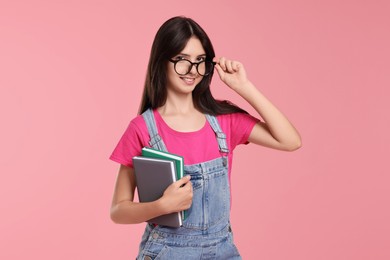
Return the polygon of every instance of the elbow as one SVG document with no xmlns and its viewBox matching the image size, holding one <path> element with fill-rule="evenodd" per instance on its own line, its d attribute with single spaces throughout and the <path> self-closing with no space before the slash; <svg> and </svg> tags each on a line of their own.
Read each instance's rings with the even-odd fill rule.
<svg viewBox="0 0 390 260">
<path fill-rule="evenodd" d="M 290 143 L 287 147 L 286 145 L 286 151 L 293 152 L 291 151 L 295 151 L 302 147 L 302 142 L 300 138 L 298 139 L 294 142 Z"/>
<path fill-rule="evenodd" d="M 110 218 L 113 223 L 118 224 L 128 224 L 120 213 L 118 207 L 112 207 L 110 211 Z"/>
<path fill-rule="evenodd" d="M 291 140 L 286 140 L 283 142 L 279 142 L 279 149 L 285 151 L 290 152 L 295 151 L 302 147 L 302 141 L 300 137 L 301 136 L 298 136 L 294 138 L 289 139 Z"/>
<path fill-rule="evenodd" d="M 110 218 L 113 223 L 118 224 L 122 224 L 120 220 L 115 212 L 115 210 L 111 209 L 110 212 Z"/>
<path fill-rule="evenodd" d="M 110 210 L 110 218 L 113 223 L 118 224 L 135 224 L 142 223 L 136 219 L 133 218 L 132 215 L 127 212 L 121 204 L 117 204 L 119 205 L 113 206 Z"/>
<path fill-rule="evenodd" d="M 292 152 L 298 150 L 300 147 L 301 149 L 301 144 L 299 144 L 297 145 L 288 147 L 286 150 L 287 151 Z"/>
<path fill-rule="evenodd" d="M 122 218 L 116 214 L 110 213 L 110 217 L 111 221 L 115 224 L 134 224 L 130 222 L 129 221 Z"/>
</svg>

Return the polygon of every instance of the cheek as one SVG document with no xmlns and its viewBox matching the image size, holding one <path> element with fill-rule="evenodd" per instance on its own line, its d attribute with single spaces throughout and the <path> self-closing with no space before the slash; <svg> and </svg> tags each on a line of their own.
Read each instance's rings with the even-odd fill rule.
<svg viewBox="0 0 390 260">
<path fill-rule="evenodd" d="M 171 67 L 169 63 L 168 66 L 166 68 L 166 75 L 169 80 L 169 78 L 172 79 L 176 76 L 176 71 L 175 73 L 174 69 L 172 65 Z"/>
<path fill-rule="evenodd" d="M 167 80 L 170 82 L 172 82 L 176 80 L 177 78 L 177 77 L 176 73 L 171 71 L 168 69 L 167 72 Z"/>
</svg>

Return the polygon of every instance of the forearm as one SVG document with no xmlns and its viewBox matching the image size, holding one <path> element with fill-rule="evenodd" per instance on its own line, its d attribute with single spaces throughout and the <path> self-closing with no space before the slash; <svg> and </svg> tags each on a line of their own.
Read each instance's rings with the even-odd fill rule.
<svg viewBox="0 0 390 260">
<path fill-rule="evenodd" d="M 141 203 L 129 201 L 123 201 L 116 204 L 111 207 L 111 211 L 110 213 L 112 221 L 118 224 L 134 224 L 141 223 L 158 216 L 163 215 L 169 213 L 163 209 L 167 208 L 162 205 L 163 204 L 161 200 L 156 200 L 156 201 L 144 203 Z"/>
<path fill-rule="evenodd" d="M 284 150 L 295 150 L 301 146 L 301 139 L 298 132 L 285 116 L 248 80 L 244 67 L 240 62 L 229 60 L 223 57 L 213 59 L 217 63 L 215 67 L 217 70 L 221 80 L 242 97 L 255 109 L 265 122 L 255 127 L 250 134 L 249 141 L 254 141 L 255 143 L 265 145 L 274 148 Z"/>
<path fill-rule="evenodd" d="M 113 222 L 120 224 L 134 224 L 143 222 L 156 217 L 174 212 L 178 212 L 190 208 L 192 201 L 192 185 L 190 181 L 190 175 L 188 175 L 168 186 L 162 197 L 152 202 L 133 202 L 135 187 L 135 177 L 133 168 L 121 165 L 117 179 L 114 192 L 113 199 L 111 206 L 110 216 Z"/>
<path fill-rule="evenodd" d="M 276 141 L 280 143 L 284 147 L 288 150 L 293 150 L 300 147 L 301 143 L 301 138 L 298 132 L 283 113 L 271 102 L 249 81 L 234 90 L 249 103 L 258 113 L 264 121 L 270 133 Z"/>
</svg>

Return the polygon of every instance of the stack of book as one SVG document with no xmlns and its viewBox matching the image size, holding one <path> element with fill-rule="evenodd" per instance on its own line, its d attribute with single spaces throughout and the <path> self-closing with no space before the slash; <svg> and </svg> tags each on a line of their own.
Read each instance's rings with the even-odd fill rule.
<svg viewBox="0 0 390 260">
<path fill-rule="evenodd" d="M 133 162 L 137 186 L 138 194 L 140 202 L 150 202 L 160 198 L 167 187 L 172 183 L 182 178 L 184 174 L 184 157 L 170 153 L 157 150 L 152 148 L 144 147 L 142 150 L 142 156 L 133 157 Z M 182 226 L 182 222 L 186 217 L 186 211 L 183 211 L 160 216 L 147 221 L 150 223 L 173 227 L 178 227 Z"/>
</svg>

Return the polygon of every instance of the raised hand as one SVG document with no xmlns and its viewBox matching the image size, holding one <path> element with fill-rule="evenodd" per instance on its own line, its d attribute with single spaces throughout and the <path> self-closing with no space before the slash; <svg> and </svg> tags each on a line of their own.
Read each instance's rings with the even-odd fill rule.
<svg viewBox="0 0 390 260">
<path fill-rule="evenodd" d="M 246 72 L 243 65 L 240 62 L 232 60 L 227 59 L 224 57 L 220 57 L 222 58 L 214 58 L 213 61 L 217 63 L 215 66 L 221 80 L 228 86 L 232 89 L 237 91 L 240 87 L 248 83 Z"/>
</svg>

